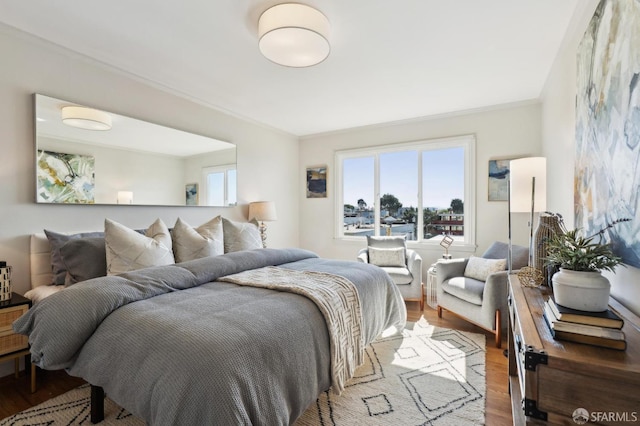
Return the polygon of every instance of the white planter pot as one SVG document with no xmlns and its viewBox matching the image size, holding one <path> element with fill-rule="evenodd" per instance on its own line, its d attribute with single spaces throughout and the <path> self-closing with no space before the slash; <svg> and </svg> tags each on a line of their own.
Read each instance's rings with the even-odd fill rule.
<svg viewBox="0 0 640 426">
<path fill-rule="evenodd" d="M 611 285 L 606 277 L 602 276 L 600 272 L 592 272 L 576 271 L 560 268 L 560 271 L 554 274 L 552 278 L 554 298 L 557 304 L 570 308 L 585 311 L 594 312 L 598 312 L 606 310 L 608 306 Z"/>
</svg>

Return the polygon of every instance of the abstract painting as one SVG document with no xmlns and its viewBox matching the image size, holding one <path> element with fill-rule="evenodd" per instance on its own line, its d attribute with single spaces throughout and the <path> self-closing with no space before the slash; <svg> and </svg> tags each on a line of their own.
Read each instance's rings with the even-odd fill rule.
<svg viewBox="0 0 640 426">
<path fill-rule="evenodd" d="M 199 201 L 198 190 L 198 184 L 196 183 L 190 183 L 185 185 L 186 197 L 186 203 L 184 203 L 188 206 L 197 206 Z"/>
<path fill-rule="evenodd" d="M 95 160 L 93 156 L 61 153 L 42 150 L 38 150 L 36 166 L 37 172 L 37 202 L 44 203 L 91 204 L 95 203 L 94 193 L 95 181 Z"/>
<path fill-rule="evenodd" d="M 510 175 L 509 164 L 511 160 L 489 160 L 488 187 L 488 201 L 507 201 L 508 197 L 509 179 Z"/>
<path fill-rule="evenodd" d="M 315 167 L 307 168 L 306 173 L 306 194 L 307 198 L 327 198 L 327 166 L 322 166 L 320 167 Z"/>
<path fill-rule="evenodd" d="M 585 235 L 592 235 L 617 219 L 628 218 L 633 220 L 618 225 L 608 230 L 604 238 L 613 245 L 616 253 L 629 265 L 640 268 L 640 0 L 601 0 L 578 48 L 577 62 L 576 139 L 575 193 L 575 226 L 584 230 Z"/>
</svg>

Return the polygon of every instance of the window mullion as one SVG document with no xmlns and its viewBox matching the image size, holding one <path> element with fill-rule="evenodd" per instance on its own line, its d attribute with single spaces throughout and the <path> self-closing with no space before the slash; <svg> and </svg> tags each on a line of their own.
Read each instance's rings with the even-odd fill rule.
<svg viewBox="0 0 640 426">
<path fill-rule="evenodd" d="M 380 161 L 379 154 L 375 154 L 374 157 L 374 215 L 374 235 L 379 236 L 380 234 L 381 223 L 380 198 Z"/>
</svg>

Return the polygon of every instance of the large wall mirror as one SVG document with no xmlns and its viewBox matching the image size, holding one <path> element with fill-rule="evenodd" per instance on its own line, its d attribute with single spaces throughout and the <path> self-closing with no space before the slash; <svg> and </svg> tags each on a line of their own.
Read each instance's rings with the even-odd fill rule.
<svg viewBox="0 0 640 426">
<path fill-rule="evenodd" d="M 236 146 L 230 143 L 174 129 L 58 99 L 35 94 L 36 182 L 36 198 L 38 203 L 75 204 L 122 204 L 172 206 L 228 206 L 236 204 Z"/>
</svg>

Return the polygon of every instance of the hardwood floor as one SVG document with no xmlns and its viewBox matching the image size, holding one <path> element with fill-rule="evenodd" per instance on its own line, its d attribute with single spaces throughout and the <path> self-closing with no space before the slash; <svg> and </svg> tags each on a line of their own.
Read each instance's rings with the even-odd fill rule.
<svg viewBox="0 0 640 426">
<path fill-rule="evenodd" d="M 508 375 L 507 360 L 503 354 L 503 350 L 506 346 L 506 341 L 503 341 L 503 349 L 496 348 L 493 343 L 493 335 L 451 314 L 444 313 L 442 320 L 437 317 L 436 311 L 425 305 L 425 310 L 420 312 L 418 302 L 408 302 L 407 307 L 409 321 L 417 321 L 422 315 L 431 324 L 443 327 L 485 334 L 487 338 L 486 365 L 486 424 L 493 426 L 503 426 L 512 425 L 511 405 L 508 390 Z M 49 371 L 37 370 L 37 381 L 38 389 L 34 394 L 30 393 L 30 381 L 23 371 L 17 380 L 13 374 L 0 379 L 0 419 L 9 416 L 61 394 L 78 386 L 84 382 L 80 379 L 70 376 L 63 371 Z"/>
</svg>

